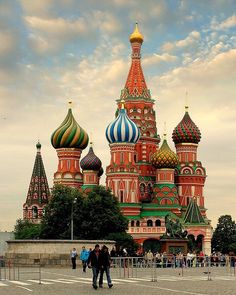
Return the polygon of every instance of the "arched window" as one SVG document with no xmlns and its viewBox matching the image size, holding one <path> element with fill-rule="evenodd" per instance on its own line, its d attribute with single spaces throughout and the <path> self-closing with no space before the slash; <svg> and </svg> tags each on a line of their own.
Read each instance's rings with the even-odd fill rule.
<svg viewBox="0 0 236 295">
<path fill-rule="evenodd" d="M 161 221 L 159 219 L 155 221 L 155 225 L 156 227 L 161 226 Z"/>
<path fill-rule="evenodd" d="M 147 220 L 147 225 L 148 227 L 152 227 L 153 225 L 153 221 L 151 220 Z"/>
<path fill-rule="evenodd" d="M 35 219 L 39 218 L 38 217 L 38 209 L 35 205 L 33 208 L 32 206 L 32 217 Z"/>
<path fill-rule="evenodd" d="M 131 227 L 134 227 L 134 220 L 132 220 L 131 223 Z"/>
<path fill-rule="evenodd" d="M 140 225 L 140 221 L 137 221 L 136 224 L 137 227 L 141 226 Z"/>
<path fill-rule="evenodd" d="M 124 201 L 124 194 L 123 190 L 120 190 L 120 202 L 123 203 Z"/>
</svg>

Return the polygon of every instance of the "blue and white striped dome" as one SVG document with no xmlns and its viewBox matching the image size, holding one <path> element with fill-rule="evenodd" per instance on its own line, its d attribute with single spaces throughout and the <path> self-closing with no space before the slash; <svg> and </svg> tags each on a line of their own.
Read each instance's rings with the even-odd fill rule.
<svg viewBox="0 0 236 295">
<path fill-rule="evenodd" d="M 106 137 L 110 144 L 115 143 L 125 142 L 132 143 L 136 143 L 140 137 L 140 133 L 139 129 L 135 123 L 127 116 L 126 111 L 123 106 L 122 106 L 116 119 L 109 124 L 106 130 Z"/>
</svg>

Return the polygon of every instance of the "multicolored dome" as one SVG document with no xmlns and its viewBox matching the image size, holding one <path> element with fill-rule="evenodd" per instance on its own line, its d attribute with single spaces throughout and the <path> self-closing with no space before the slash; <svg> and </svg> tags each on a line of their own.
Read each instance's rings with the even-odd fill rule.
<svg viewBox="0 0 236 295">
<path fill-rule="evenodd" d="M 83 170 L 89 170 L 100 171 L 102 165 L 101 161 L 94 153 L 93 148 L 91 143 L 88 154 L 81 160 L 80 165 Z"/>
<path fill-rule="evenodd" d="M 138 25 L 137 21 L 135 27 L 134 31 L 130 36 L 130 42 L 132 43 L 134 42 L 143 43 L 144 37 L 143 39 L 143 35 L 139 32 Z"/>
<path fill-rule="evenodd" d="M 172 134 L 172 138 L 175 144 L 182 143 L 194 143 L 198 144 L 199 143 L 201 138 L 201 134 L 199 129 L 192 120 L 189 115 L 188 111 L 188 107 L 185 107 L 186 111 L 184 116 L 180 123 L 176 126 Z"/>
<path fill-rule="evenodd" d="M 51 137 L 51 142 L 53 146 L 55 149 L 62 148 L 71 148 L 84 149 L 87 147 L 89 139 L 88 134 L 80 126 L 76 121 L 73 116 L 71 108 L 68 108 L 68 113 L 66 117 L 62 123 L 53 133 Z"/>
<path fill-rule="evenodd" d="M 122 105 L 118 115 L 116 119 L 109 124 L 106 130 L 106 137 L 110 144 L 115 143 L 120 143 L 124 142 L 131 143 L 136 143 L 140 137 L 140 133 L 139 129 L 135 123 L 128 117 L 125 109 L 124 108 L 124 104 L 122 101 Z"/>
<path fill-rule="evenodd" d="M 177 155 L 172 151 L 168 145 L 166 139 L 164 139 L 161 148 L 157 152 L 152 155 L 151 161 L 152 165 L 156 168 L 171 168 L 173 169 L 178 165 L 179 161 Z"/>
</svg>

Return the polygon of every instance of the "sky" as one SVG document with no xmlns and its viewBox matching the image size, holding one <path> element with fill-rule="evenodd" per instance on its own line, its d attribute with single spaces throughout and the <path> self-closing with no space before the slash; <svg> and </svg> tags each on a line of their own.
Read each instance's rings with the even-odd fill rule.
<svg viewBox="0 0 236 295">
<path fill-rule="evenodd" d="M 42 145 L 41 151 L 49 185 L 53 186 L 53 175 L 57 168 L 57 155 L 50 142 L 51 135 L 64 119 L 67 113 L 69 100 L 73 100 L 73 113 L 76 120 L 92 137 L 95 153 L 102 161 L 104 169 L 110 162 L 110 149 L 105 137 L 105 129 L 114 118 L 116 103 L 125 84 L 131 61 L 131 50 L 129 38 L 137 21 L 144 40 L 142 47 L 142 65 L 147 85 L 155 102 L 155 107 L 158 133 L 162 136 L 166 122 L 168 144 L 174 149 L 171 137 L 173 129 L 183 117 L 187 91 L 188 95 L 189 114 L 201 131 L 202 138 L 198 148 L 198 158 L 206 169 L 207 175 L 204 192 L 207 216 L 215 227 L 220 216 L 228 214 L 236 220 L 236 135 L 236 13 L 236 0 L 191 0 L 171 1 L 151 0 L 147 1 L 137 0 L 42 0 L 38 1 L 22 0 L 0 0 L 0 163 L 0 231 L 13 230 L 16 220 L 22 217 L 22 207 L 25 202 L 36 154 L 36 144 L 39 138 Z M 82 157 L 87 154 L 88 148 L 82 153 Z M 101 181 L 105 184 L 105 175 Z"/>
</svg>

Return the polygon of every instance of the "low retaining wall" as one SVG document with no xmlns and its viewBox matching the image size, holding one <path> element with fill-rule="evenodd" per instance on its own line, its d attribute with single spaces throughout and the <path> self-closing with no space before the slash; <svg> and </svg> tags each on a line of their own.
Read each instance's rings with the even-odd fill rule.
<svg viewBox="0 0 236 295">
<path fill-rule="evenodd" d="M 42 266 L 55 266 L 53 267 L 67 266 L 71 265 L 70 253 L 72 248 L 76 248 L 79 256 L 81 249 L 82 251 L 82 246 L 85 246 L 87 250 L 94 249 L 95 244 L 99 244 L 101 246 L 105 244 L 110 250 L 115 245 L 115 241 L 101 240 L 36 240 L 13 240 L 11 241 L 7 241 L 8 248 L 5 254 L 5 259 L 8 264 L 21 265 L 30 265 L 39 264 Z M 81 263 L 78 256 L 77 264 Z"/>
</svg>

